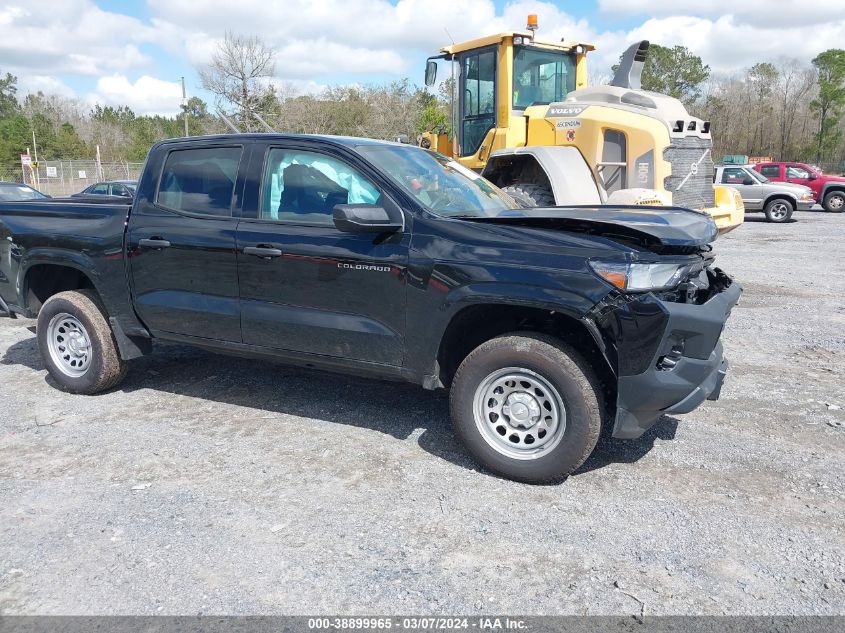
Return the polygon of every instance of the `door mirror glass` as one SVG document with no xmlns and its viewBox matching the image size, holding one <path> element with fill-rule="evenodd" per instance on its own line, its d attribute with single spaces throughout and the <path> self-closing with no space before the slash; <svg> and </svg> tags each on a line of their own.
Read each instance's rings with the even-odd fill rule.
<svg viewBox="0 0 845 633">
<path fill-rule="evenodd" d="M 814 180 L 818 178 L 818 176 L 816 173 L 812 173 L 812 171 L 809 175 L 809 180 Z"/>
<path fill-rule="evenodd" d="M 755 181 L 750 177 L 746 177 L 743 179 L 742 184 L 745 185 L 751 185 L 755 184 Z"/>
<path fill-rule="evenodd" d="M 428 60 L 426 65 L 425 74 L 425 85 L 429 87 L 433 86 L 436 80 L 437 72 L 437 63 L 433 60 Z"/>
<path fill-rule="evenodd" d="M 333 210 L 333 218 L 336 228 L 341 231 L 356 233 L 376 233 L 395 232 L 404 228 L 401 220 L 393 220 L 385 208 L 377 205 L 357 204 L 337 204 Z"/>
</svg>

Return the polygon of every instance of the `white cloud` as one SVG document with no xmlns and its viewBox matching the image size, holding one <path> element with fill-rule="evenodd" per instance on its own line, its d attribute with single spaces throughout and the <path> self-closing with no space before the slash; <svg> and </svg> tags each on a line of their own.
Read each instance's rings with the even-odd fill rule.
<svg viewBox="0 0 845 633">
<path fill-rule="evenodd" d="M 55 95 L 67 98 L 72 98 L 76 96 L 74 90 L 69 86 L 60 80 L 50 75 L 26 75 L 19 78 L 18 85 L 19 93 L 24 94 L 42 92 L 46 95 Z"/>
<path fill-rule="evenodd" d="M 732 16 L 739 22 L 746 22 L 757 26 L 787 28 L 794 26 L 818 24 L 845 20 L 845 4 L 840 0 L 813 0 L 812 6 L 793 0 L 744 0 L 740 2 L 733 0 L 711 0 L 704 2 L 697 0 L 674 0 L 670 2 L 655 2 L 651 0 L 598 0 L 599 8 L 606 14 L 638 15 L 659 17 L 668 16 L 703 16 L 715 18 L 723 16 Z"/>
<path fill-rule="evenodd" d="M 61 74 L 95 75 L 116 71 L 124 71 L 148 63 L 149 59 L 140 51 L 139 44 L 156 40 L 158 36 L 153 28 L 132 17 L 100 9 L 90 0 L 63 0 L 59 2 L 40 0 L 21 1 L 11 0 L 0 12 L 0 60 L 4 68 L 21 75 L 28 73 L 56 75 Z"/>
<path fill-rule="evenodd" d="M 626 38 L 629 43 L 643 38 L 664 45 L 684 45 L 704 60 L 715 72 L 734 73 L 761 61 L 773 61 L 786 57 L 794 57 L 807 62 L 820 52 L 828 48 L 841 47 L 845 25 L 845 21 L 819 25 L 797 24 L 788 29 L 761 26 L 743 22 L 730 15 L 726 15 L 714 20 L 688 16 L 677 16 L 651 19 L 629 33 Z"/>
<path fill-rule="evenodd" d="M 127 105 L 137 114 L 158 114 L 171 116 L 179 112 L 179 107 L 181 103 L 181 84 L 177 82 L 171 82 L 144 75 L 132 83 L 123 75 L 116 74 L 111 76 L 102 77 L 98 80 L 95 92 L 87 95 L 87 99 L 91 104 L 98 103 L 105 106 L 109 105 L 114 106 Z"/>
<path fill-rule="evenodd" d="M 136 111 L 176 112 L 179 98 L 172 83 L 154 79 L 155 75 L 167 75 L 169 69 L 156 67 L 145 46 L 159 47 L 173 57 L 185 59 L 195 66 L 207 64 L 227 29 L 246 35 L 257 35 L 277 51 L 275 82 L 313 93 L 329 82 L 362 83 L 377 75 L 422 81 L 422 59 L 449 42 L 450 36 L 457 41 L 523 28 L 527 13 L 539 14 L 541 39 L 577 39 L 598 45 L 590 63 L 592 74 L 606 73 L 627 45 L 641 38 L 665 45 L 681 44 L 690 48 L 717 72 L 736 72 L 757 62 L 794 56 L 806 62 L 825 48 L 842 47 L 845 30 L 845 3 L 841 0 L 815 0 L 812 8 L 792 0 L 728 0 L 655 2 L 651 0 L 598 0 L 602 14 L 643 20 L 633 29 L 609 31 L 566 13 L 564 3 L 539 0 L 511 0 L 499 11 L 492 0 L 351 0 L 237 0 L 148 0 L 149 22 L 98 7 L 94 0 L 0 0 L 0 70 L 18 75 L 22 91 L 37 89 L 67 94 L 69 78 L 83 76 L 100 78 L 91 96 L 113 104 L 123 96 Z M 143 76 L 133 83 L 127 78 Z"/>
</svg>

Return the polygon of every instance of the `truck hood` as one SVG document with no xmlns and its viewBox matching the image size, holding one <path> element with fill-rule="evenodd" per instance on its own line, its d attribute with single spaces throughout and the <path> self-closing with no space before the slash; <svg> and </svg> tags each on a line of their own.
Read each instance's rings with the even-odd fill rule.
<svg viewBox="0 0 845 633">
<path fill-rule="evenodd" d="M 672 247 L 695 248 L 711 243 L 717 237 L 717 228 L 711 216 L 705 213 L 678 207 L 608 206 L 580 206 L 519 209 L 506 212 L 494 217 L 467 217 L 462 219 L 473 222 L 492 223 L 543 229 L 552 229 L 639 242 L 648 247 Z"/>
</svg>

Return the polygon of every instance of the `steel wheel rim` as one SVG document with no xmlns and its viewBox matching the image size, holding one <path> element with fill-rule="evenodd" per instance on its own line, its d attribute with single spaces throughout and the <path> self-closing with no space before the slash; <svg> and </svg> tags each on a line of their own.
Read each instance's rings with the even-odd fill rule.
<svg viewBox="0 0 845 633">
<path fill-rule="evenodd" d="M 778 203 L 773 205 L 770 211 L 772 218 L 780 220 L 785 218 L 788 214 L 789 209 L 785 203 Z"/>
<path fill-rule="evenodd" d="M 845 204 L 845 197 L 841 196 L 833 196 L 829 202 L 829 206 L 833 209 L 837 210 L 841 210 Z"/>
<path fill-rule="evenodd" d="M 477 427 L 483 438 L 491 448 L 512 459 L 527 460 L 540 458 L 556 448 L 564 435 L 566 424 L 566 412 L 562 398 L 555 387 L 545 378 L 532 370 L 516 367 L 507 367 L 493 372 L 482 381 L 476 390 L 474 398 L 474 416 Z"/>
<path fill-rule="evenodd" d="M 47 337 L 49 353 L 54 364 L 61 372 L 67 376 L 77 378 L 83 376 L 90 368 L 92 353 L 91 339 L 81 321 L 69 313 L 60 313 L 52 317 L 48 325 Z"/>
</svg>

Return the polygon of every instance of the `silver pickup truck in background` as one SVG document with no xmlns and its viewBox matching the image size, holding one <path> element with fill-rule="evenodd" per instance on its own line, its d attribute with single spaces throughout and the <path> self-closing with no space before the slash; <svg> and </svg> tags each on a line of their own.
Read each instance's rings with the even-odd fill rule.
<svg viewBox="0 0 845 633">
<path fill-rule="evenodd" d="M 736 188 L 742 197 L 746 213 L 762 211 L 769 222 L 782 223 L 790 221 L 795 210 L 810 210 L 815 203 L 813 191 L 806 186 L 783 182 L 772 182 L 748 165 L 717 165 L 714 171 L 714 182 Z"/>
</svg>

